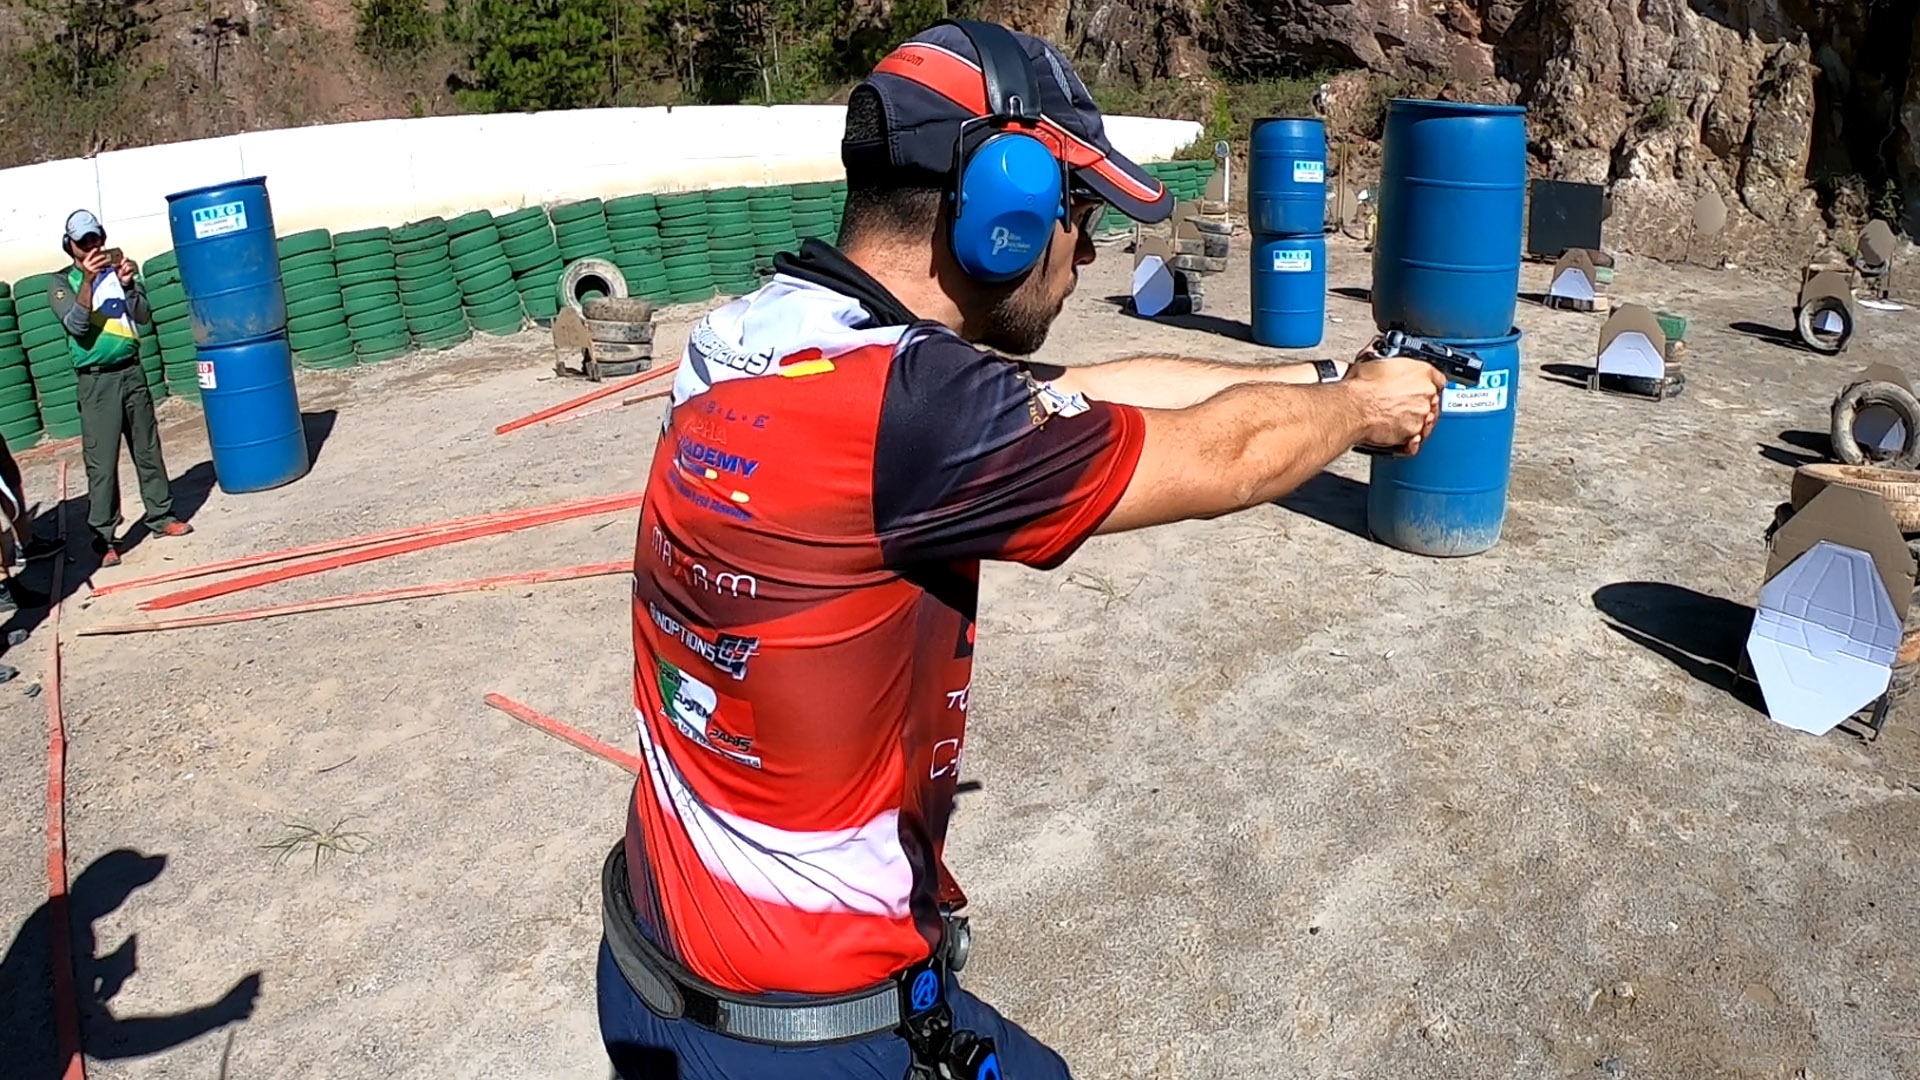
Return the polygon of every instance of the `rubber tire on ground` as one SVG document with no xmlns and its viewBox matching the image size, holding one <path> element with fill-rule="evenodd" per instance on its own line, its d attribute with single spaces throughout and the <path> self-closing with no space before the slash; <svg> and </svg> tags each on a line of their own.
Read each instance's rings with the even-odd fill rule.
<svg viewBox="0 0 1920 1080">
<path fill-rule="evenodd" d="M 603 292 L 610 298 L 623 299 L 629 296 L 625 275 L 611 262 L 603 259 L 587 258 L 573 261 L 564 267 L 556 287 L 556 297 L 563 304 L 584 315 L 580 294 L 587 286 Z"/>
<path fill-rule="evenodd" d="M 614 344 L 652 344 L 654 325 L 649 322 L 628 322 L 590 319 L 586 323 L 590 338 L 595 342 Z"/>
<path fill-rule="evenodd" d="M 652 344 L 627 344 L 596 342 L 592 350 L 596 362 L 606 364 L 618 364 L 642 362 L 652 359 Z"/>
<path fill-rule="evenodd" d="M 1888 507 L 1897 525 L 1903 533 L 1920 532 L 1920 478 L 1911 473 L 1873 467 L 1828 463 L 1814 463 L 1797 468 L 1791 483 L 1791 505 L 1797 512 L 1827 487 L 1834 484 L 1871 492 L 1880 496 Z"/>
<path fill-rule="evenodd" d="M 1920 467 L 1920 400 L 1904 388 L 1894 383 L 1867 381 L 1849 386 L 1832 405 L 1830 434 L 1834 455 L 1844 464 L 1856 466 L 1874 466 L 1885 469 L 1912 470 Z M 1892 458 L 1869 460 L 1853 434 L 1860 410 L 1871 405 L 1886 407 L 1897 413 L 1906 430 L 1905 443 Z"/>
<path fill-rule="evenodd" d="M 1852 318 L 1843 302 L 1833 297 L 1821 297 L 1811 301 L 1796 312 L 1795 321 L 1796 334 L 1803 344 L 1817 352 L 1827 355 L 1834 355 L 1845 350 L 1850 341 L 1855 329 Z M 1828 345 L 1823 335 L 1816 332 L 1813 327 L 1814 316 L 1826 311 L 1832 311 L 1843 321 L 1843 328 L 1834 343 Z"/>
<path fill-rule="evenodd" d="M 612 322 L 637 323 L 649 323 L 653 316 L 653 306 L 648 300 L 628 296 L 616 298 L 605 298 L 585 302 L 582 308 L 583 317 L 590 321 L 601 320 Z"/>
</svg>

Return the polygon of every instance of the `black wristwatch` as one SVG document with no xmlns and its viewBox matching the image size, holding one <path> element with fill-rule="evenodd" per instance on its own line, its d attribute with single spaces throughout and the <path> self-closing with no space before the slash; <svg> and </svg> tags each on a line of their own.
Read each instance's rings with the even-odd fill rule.
<svg viewBox="0 0 1920 1080">
<path fill-rule="evenodd" d="M 1315 359 L 1312 363 L 1318 375 L 1318 382 L 1325 383 L 1340 381 L 1342 376 L 1337 366 L 1333 361 L 1322 359 Z"/>
</svg>

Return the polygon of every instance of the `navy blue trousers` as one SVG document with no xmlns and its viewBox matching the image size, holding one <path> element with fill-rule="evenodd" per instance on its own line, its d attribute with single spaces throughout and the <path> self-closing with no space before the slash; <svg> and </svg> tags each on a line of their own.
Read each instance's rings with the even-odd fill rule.
<svg viewBox="0 0 1920 1080">
<path fill-rule="evenodd" d="M 628 1080 L 905 1080 L 910 1056 L 906 1042 L 892 1032 L 823 1047 L 779 1047 L 750 1043 L 719 1034 L 686 1020 L 665 1020 L 655 1013 L 636 995 L 616 966 L 603 939 L 596 973 L 600 1032 L 617 1076 Z M 1072 1080 L 1063 1058 L 953 982 L 949 989 L 956 1027 L 995 1039 L 1004 1080 Z"/>
</svg>

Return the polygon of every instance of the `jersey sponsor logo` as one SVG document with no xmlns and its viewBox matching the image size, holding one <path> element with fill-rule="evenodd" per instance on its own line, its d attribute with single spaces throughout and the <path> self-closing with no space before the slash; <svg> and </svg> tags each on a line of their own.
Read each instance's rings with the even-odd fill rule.
<svg viewBox="0 0 1920 1080">
<path fill-rule="evenodd" d="M 757 600 L 757 579 L 753 575 L 727 570 L 710 570 L 706 565 L 687 556 L 673 545 L 672 541 L 659 526 L 653 526 L 650 545 L 655 556 L 669 569 L 671 576 L 701 591 L 736 598 L 743 596 Z"/>
<path fill-rule="evenodd" d="M 661 631 L 677 639 L 690 650 L 717 669 L 737 680 L 744 679 L 749 659 L 759 651 L 759 638 L 719 632 L 711 641 L 698 631 L 681 622 L 663 610 L 651 600 L 647 600 L 647 605 L 650 616 Z"/>
<path fill-rule="evenodd" d="M 714 470 L 730 473 L 746 478 L 751 478 L 761 464 L 759 459 L 752 459 L 704 444 L 686 436 L 679 438 L 680 459 L 683 465 L 698 466 L 702 470 L 710 473 Z M 718 475 L 709 475 L 708 479 L 716 479 Z"/>
<path fill-rule="evenodd" d="M 756 430 L 765 430 L 772 418 L 770 414 L 749 412 L 711 401 L 706 404 L 705 416 L 730 424 L 746 425 Z M 725 428 L 710 422 L 700 422 L 700 427 L 689 427 L 689 432 L 712 443 L 725 444 Z"/>
<path fill-rule="evenodd" d="M 958 776 L 962 754 L 962 744 L 958 738 L 947 738 L 934 744 L 930 758 L 929 780 L 935 780 L 948 776 Z"/>
<path fill-rule="evenodd" d="M 774 368 L 774 349 L 770 347 L 752 352 L 743 351 L 734 347 L 716 332 L 709 319 L 702 318 L 692 329 L 688 346 L 688 357 L 699 367 L 717 365 L 735 370 L 751 376 L 765 375 Z M 704 382 L 711 383 L 711 378 L 703 378 Z"/>
<path fill-rule="evenodd" d="M 749 501 L 745 493 L 736 491 L 729 498 L 720 498 L 695 489 L 688 484 L 682 472 L 677 468 L 666 473 L 676 493 L 698 506 L 740 520 L 751 520 L 752 515 L 736 504 Z"/>
<path fill-rule="evenodd" d="M 750 719 L 750 709 L 744 702 L 722 698 L 712 687 L 655 653 L 659 687 L 665 716 L 683 736 L 712 752 L 754 769 L 762 768 L 762 757 L 752 753 L 753 737 L 727 730 L 723 723 L 739 728 L 741 719 Z"/>
</svg>

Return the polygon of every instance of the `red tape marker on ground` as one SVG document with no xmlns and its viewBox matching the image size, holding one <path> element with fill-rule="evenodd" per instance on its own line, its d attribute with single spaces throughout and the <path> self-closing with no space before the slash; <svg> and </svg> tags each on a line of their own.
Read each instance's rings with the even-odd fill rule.
<svg viewBox="0 0 1920 1080">
<path fill-rule="evenodd" d="M 502 435 L 556 416 L 609 396 L 622 392 L 650 379 L 672 372 L 677 368 L 679 361 L 675 360 L 665 365 L 639 374 L 621 382 L 608 385 L 584 395 L 503 424 L 496 428 L 496 435 Z"/>
<path fill-rule="evenodd" d="M 379 604 L 404 600 L 516 586 L 548 583 L 632 572 L 632 561 L 622 561 L 376 591 L 246 610 L 149 621 L 144 623 L 124 623 L 82 628 L 76 632 L 78 636 L 118 635 L 216 625 L 266 619 L 295 614 Z"/>
<path fill-rule="evenodd" d="M 538 729 L 581 748 L 638 775 L 643 762 L 637 756 L 618 749 L 502 695 L 490 693 L 483 699 L 485 703 Z"/>
<path fill-rule="evenodd" d="M 71 949 L 66 845 L 64 831 L 64 782 L 66 741 L 60 691 L 61 661 L 59 629 L 63 598 L 66 528 L 65 504 L 69 461 L 60 461 L 58 532 L 64 548 L 54 556 L 51 596 L 55 599 L 46 623 L 52 641 L 45 686 L 48 703 L 49 744 L 47 798 L 47 845 L 48 909 L 56 1039 L 63 1080 L 86 1080 L 86 1065 L 80 1030 L 75 973 Z"/>
<path fill-rule="evenodd" d="M 160 596 L 136 605 L 142 610 L 167 609 L 240 591 L 333 569 L 481 537 L 506 533 L 580 517 L 638 507 L 644 498 L 644 492 L 634 492 L 611 499 L 603 505 L 554 509 L 521 517 L 420 536 L 394 543 L 364 548 Z"/>
<path fill-rule="evenodd" d="M 98 597 L 145 587 L 263 565 L 443 532 L 565 508 L 575 508 L 621 499 L 621 495 L 590 497 L 563 503 L 501 511 L 459 519 L 328 541 L 306 546 L 266 552 L 103 585 L 93 590 L 92 595 Z"/>
</svg>

